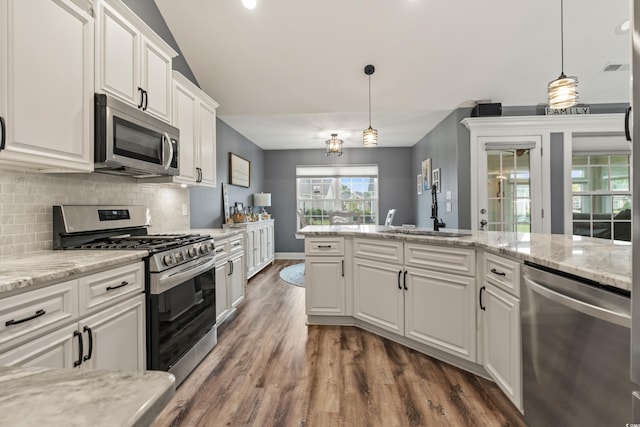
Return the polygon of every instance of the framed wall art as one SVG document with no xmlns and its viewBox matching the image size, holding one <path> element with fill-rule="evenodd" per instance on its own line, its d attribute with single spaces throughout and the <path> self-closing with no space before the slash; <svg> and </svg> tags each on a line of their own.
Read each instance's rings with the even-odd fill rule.
<svg viewBox="0 0 640 427">
<path fill-rule="evenodd" d="M 417 174 L 417 194 L 420 195 L 423 193 L 423 181 L 422 174 Z"/>
<path fill-rule="evenodd" d="M 440 168 L 434 168 L 432 172 L 432 185 L 436 185 L 436 192 L 439 193 L 441 192 L 441 186 L 440 182 L 441 170 Z"/>
<path fill-rule="evenodd" d="M 431 159 L 429 158 L 422 161 L 422 167 L 423 187 L 423 191 L 429 191 L 431 186 L 430 179 L 431 181 Z"/>
<path fill-rule="evenodd" d="M 239 156 L 233 153 L 229 153 L 229 184 L 244 187 L 250 187 L 250 161 Z"/>
</svg>

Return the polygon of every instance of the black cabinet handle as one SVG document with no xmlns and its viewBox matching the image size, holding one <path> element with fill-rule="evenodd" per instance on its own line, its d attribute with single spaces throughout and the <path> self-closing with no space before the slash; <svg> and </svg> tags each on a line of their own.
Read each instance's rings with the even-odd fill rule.
<svg viewBox="0 0 640 427">
<path fill-rule="evenodd" d="M 232 261 L 228 260 L 227 262 L 229 266 L 229 273 L 226 275 L 232 275 L 233 273 L 233 265 Z"/>
<path fill-rule="evenodd" d="M 143 90 L 144 106 L 142 109 L 144 111 L 146 111 L 148 106 L 148 92 L 145 90 Z"/>
<path fill-rule="evenodd" d="M 6 140 L 6 128 L 5 121 L 4 117 L 0 116 L 0 132 L 2 132 L 2 136 L 0 140 L 0 151 L 4 149 L 5 148 Z"/>
<path fill-rule="evenodd" d="M 506 276 L 506 273 L 502 272 L 499 271 L 494 268 L 490 269 L 491 273 L 501 276 Z"/>
<path fill-rule="evenodd" d="M 632 141 L 632 138 L 630 128 L 630 116 L 632 108 L 630 105 L 626 110 L 625 113 L 625 136 L 627 141 Z"/>
<path fill-rule="evenodd" d="M 483 286 L 480 288 L 479 297 L 479 303 L 481 310 L 485 311 L 486 307 L 486 306 L 483 305 L 483 301 L 482 297 L 484 292 L 485 292 L 486 288 L 487 287 Z"/>
<path fill-rule="evenodd" d="M 341 267 L 342 277 L 346 276 L 345 275 L 344 264 L 344 260 L 341 260 Z"/>
<path fill-rule="evenodd" d="M 317 248 L 322 249 L 326 249 L 324 248 L 328 249 L 332 247 L 331 245 L 318 245 Z"/>
<path fill-rule="evenodd" d="M 73 366 L 76 367 L 80 366 L 82 363 L 84 350 L 83 352 L 83 343 L 82 334 L 77 330 L 75 330 L 73 334 L 74 337 L 78 336 L 79 342 L 79 356 L 77 361 L 74 361 Z"/>
<path fill-rule="evenodd" d="M 408 271 L 407 272 L 405 269 L 403 278 L 404 286 L 404 290 L 408 290 L 408 288 L 406 282 L 407 275 Z"/>
<path fill-rule="evenodd" d="M 84 326 L 83 331 L 88 333 L 89 345 L 88 353 L 87 355 L 83 357 L 83 361 L 87 361 L 91 359 L 92 356 L 93 344 L 92 330 L 88 326 Z"/>
<path fill-rule="evenodd" d="M 144 90 L 140 87 L 138 87 L 138 91 L 140 95 L 140 101 L 137 107 L 141 110 L 144 104 Z"/>
<path fill-rule="evenodd" d="M 12 319 L 8 321 L 6 321 L 5 325 L 6 327 L 23 323 L 37 318 L 42 316 L 46 314 L 46 311 L 42 309 L 35 311 L 35 314 L 29 317 L 17 320 Z"/>
<path fill-rule="evenodd" d="M 106 289 L 106 291 L 109 291 L 124 287 L 125 286 L 126 286 L 130 283 L 126 281 L 122 281 L 120 285 L 112 286 L 108 286 Z"/>
<path fill-rule="evenodd" d="M 401 281 L 402 270 L 401 269 L 398 273 L 398 277 L 397 279 L 398 285 L 398 289 L 402 290 Z"/>
</svg>

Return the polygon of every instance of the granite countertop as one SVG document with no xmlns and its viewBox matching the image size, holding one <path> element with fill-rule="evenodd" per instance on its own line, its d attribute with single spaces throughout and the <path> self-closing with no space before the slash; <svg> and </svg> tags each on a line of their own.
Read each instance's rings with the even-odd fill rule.
<svg viewBox="0 0 640 427">
<path fill-rule="evenodd" d="M 207 234 L 214 238 L 214 243 L 216 239 L 222 239 L 226 238 L 243 233 L 243 230 L 240 228 L 204 228 L 200 229 L 192 229 L 188 232 L 199 234 Z"/>
<path fill-rule="evenodd" d="M 307 236 L 326 236 L 337 235 L 381 238 L 408 241 L 480 248 L 544 266 L 589 279 L 624 290 L 631 291 L 631 246 L 629 242 L 612 242 L 607 240 L 578 236 L 554 234 L 499 232 L 471 232 L 464 230 L 441 229 L 445 232 L 466 232 L 472 234 L 461 237 L 442 237 L 400 233 L 394 232 L 400 227 L 390 227 L 371 225 L 347 225 L 343 226 L 307 226 L 297 233 Z M 410 230 L 430 230 L 419 228 Z"/>
<path fill-rule="evenodd" d="M 0 426 L 136 426 L 149 426 L 175 393 L 175 378 L 172 374 L 157 371 L 131 372 L 79 369 L 62 369 L 11 367 L 0 367 Z"/>
<path fill-rule="evenodd" d="M 133 262 L 147 256 L 148 252 L 144 250 L 51 250 L 33 253 L 0 257 L 0 297 L 7 293 L 56 281 L 61 281 L 73 275 L 88 273 L 109 267 Z"/>
</svg>

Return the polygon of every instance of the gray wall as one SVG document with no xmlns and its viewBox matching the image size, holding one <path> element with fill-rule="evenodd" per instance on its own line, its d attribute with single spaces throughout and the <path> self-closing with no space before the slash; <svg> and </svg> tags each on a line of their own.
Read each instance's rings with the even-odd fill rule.
<svg viewBox="0 0 640 427">
<path fill-rule="evenodd" d="M 471 108 L 462 108 L 454 111 L 412 147 L 412 160 L 410 164 L 414 183 L 417 188 L 416 175 L 421 173 L 421 161 L 430 157 L 432 169 L 441 168 L 441 193 L 437 194 L 439 210 L 439 216 L 446 224 L 446 228 L 470 229 L 470 166 L 469 132 L 460 122 L 464 118 L 470 115 Z M 432 196 L 429 190 L 418 196 L 415 190 L 413 196 L 416 221 L 416 225 L 423 227 L 431 227 L 433 223 L 431 216 Z M 451 191 L 451 198 L 452 212 L 446 212 L 446 191 Z"/>
<path fill-rule="evenodd" d="M 224 222 L 222 195 L 222 183 L 228 183 L 229 163 L 229 153 L 231 152 L 250 161 L 250 187 L 246 188 L 232 185 L 228 185 L 228 194 L 230 206 L 234 206 L 234 202 L 241 202 L 246 206 L 253 206 L 253 194 L 266 190 L 264 185 L 265 177 L 264 154 L 263 150 L 218 118 L 217 125 L 216 173 L 217 187 L 212 189 L 206 188 L 191 188 L 190 193 L 191 228 L 220 228 Z"/>
<path fill-rule="evenodd" d="M 193 73 L 160 12 L 154 0 L 123 0 L 123 3 L 126 5 L 179 54 L 173 59 L 172 68 L 178 71 L 199 87 L 199 85 Z"/>
<path fill-rule="evenodd" d="M 296 165 L 363 164 L 377 164 L 379 168 L 379 223 L 383 222 L 389 209 L 397 208 L 393 224 L 414 223 L 413 199 L 415 192 L 415 179 L 407 165 L 411 164 L 412 149 L 408 147 L 402 148 L 378 148 L 355 148 L 345 149 L 342 157 L 324 156 L 325 149 L 311 150 L 275 150 L 265 151 L 265 170 L 264 191 L 272 194 L 272 207 L 268 209 L 275 219 L 275 252 L 303 252 L 303 241 L 294 238 L 297 222 L 296 209 Z"/>
</svg>

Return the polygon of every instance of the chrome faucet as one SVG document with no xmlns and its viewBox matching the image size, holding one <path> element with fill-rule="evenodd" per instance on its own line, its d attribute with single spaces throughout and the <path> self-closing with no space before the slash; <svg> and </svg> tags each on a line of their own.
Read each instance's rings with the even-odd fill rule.
<svg viewBox="0 0 640 427">
<path fill-rule="evenodd" d="M 433 228 L 434 231 L 439 231 L 440 228 L 446 227 L 446 225 L 438 216 L 437 188 L 435 184 L 431 186 L 432 198 L 432 209 L 431 218 L 434 221 Z"/>
</svg>

